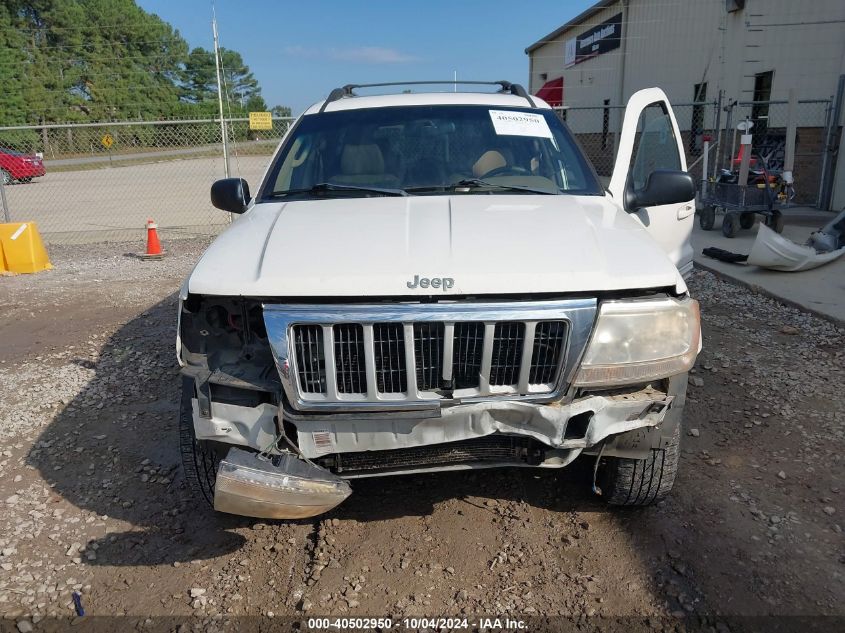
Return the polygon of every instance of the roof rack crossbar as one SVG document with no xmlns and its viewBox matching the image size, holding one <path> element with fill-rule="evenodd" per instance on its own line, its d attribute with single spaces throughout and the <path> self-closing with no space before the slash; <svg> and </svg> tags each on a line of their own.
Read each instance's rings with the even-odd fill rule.
<svg viewBox="0 0 845 633">
<path fill-rule="evenodd" d="M 354 90 L 360 88 L 366 88 L 396 86 L 449 84 L 474 85 L 497 85 L 501 88 L 500 92 L 507 93 L 525 98 L 533 109 L 536 106 L 532 98 L 520 84 L 514 84 L 506 80 L 494 81 L 450 80 L 434 80 L 428 81 L 388 82 L 364 84 L 347 84 L 340 88 L 333 89 L 321 107 L 320 112 L 324 112 L 328 104 L 341 98 L 355 96 Z"/>
</svg>

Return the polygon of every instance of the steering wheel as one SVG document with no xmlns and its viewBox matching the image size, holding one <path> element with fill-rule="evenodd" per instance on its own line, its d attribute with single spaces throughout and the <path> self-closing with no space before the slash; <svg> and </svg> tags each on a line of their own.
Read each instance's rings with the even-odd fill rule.
<svg viewBox="0 0 845 633">
<path fill-rule="evenodd" d="M 482 175 L 482 178 L 486 178 L 491 177 L 507 175 L 528 175 L 530 174 L 529 170 L 519 166 L 511 165 L 503 165 L 505 166 L 498 167 Z"/>
</svg>

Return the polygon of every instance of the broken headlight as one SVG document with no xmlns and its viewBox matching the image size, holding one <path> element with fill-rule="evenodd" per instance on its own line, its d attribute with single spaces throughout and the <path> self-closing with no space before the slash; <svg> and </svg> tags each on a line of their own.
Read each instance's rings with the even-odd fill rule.
<svg viewBox="0 0 845 633">
<path fill-rule="evenodd" d="M 686 372 L 693 366 L 700 347 L 700 319 L 698 302 L 689 298 L 681 299 L 666 298 L 657 300 L 615 301 L 602 303 L 597 322 L 579 371 L 573 383 L 577 386 L 609 386 L 645 382 Z"/>
</svg>

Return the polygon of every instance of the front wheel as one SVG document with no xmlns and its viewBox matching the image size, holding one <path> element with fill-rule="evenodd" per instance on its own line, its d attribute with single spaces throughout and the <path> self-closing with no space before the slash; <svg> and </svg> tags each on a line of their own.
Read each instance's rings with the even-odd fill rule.
<svg viewBox="0 0 845 633">
<path fill-rule="evenodd" d="M 708 231 L 713 229 L 715 222 L 716 212 L 715 207 L 709 205 L 702 208 L 699 213 L 699 225 L 702 230 Z"/>
<path fill-rule="evenodd" d="M 748 212 L 740 214 L 740 225 L 742 229 L 750 229 L 754 226 L 755 220 L 755 214 L 752 212 Z"/>
<path fill-rule="evenodd" d="M 679 460 L 680 423 L 666 447 L 651 449 L 649 457 L 642 459 L 611 457 L 605 458 L 600 466 L 600 474 L 599 485 L 608 504 L 622 506 L 644 506 L 652 504 L 666 497 L 672 489 L 677 472 Z"/>
<path fill-rule="evenodd" d="M 2 181 L 3 185 L 10 185 L 13 180 L 10 173 L 4 169 L 0 169 L 0 181 Z"/>
<path fill-rule="evenodd" d="M 773 210 L 770 215 L 766 220 L 766 225 L 773 230 L 779 234 L 783 232 L 784 226 L 784 217 L 780 210 Z"/>
<path fill-rule="evenodd" d="M 192 491 L 203 499 L 208 506 L 213 508 L 214 502 L 214 491 L 217 469 L 220 461 L 225 454 L 227 447 L 221 443 L 205 440 L 197 440 L 195 433 L 193 419 L 192 399 L 195 392 L 194 382 L 191 378 L 183 377 L 179 425 L 180 450 L 186 479 Z"/>
<path fill-rule="evenodd" d="M 722 225 L 722 232 L 725 237 L 732 238 L 736 236 L 739 228 L 739 221 L 736 213 L 726 213 L 723 218 Z"/>
</svg>

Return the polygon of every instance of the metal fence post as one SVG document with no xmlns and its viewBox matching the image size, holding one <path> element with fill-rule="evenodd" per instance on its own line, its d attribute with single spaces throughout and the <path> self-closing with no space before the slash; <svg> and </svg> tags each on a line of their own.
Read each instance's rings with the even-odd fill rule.
<svg viewBox="0 0 845 633">
<path fill-rule="evenodd" d="M 720 167 L 721 168 L 725 163 L 725 151 L 728 145 L 727 136 L 729 133 L 733 138 L 733 129 L 732 124 L 733 114 L 733 110 L 738 101 L 729 99 L 727 103 L 724 107 L 726 114 L 726 119 L 724 128 L 726 137 L 721 144 L 721 147 L 719 155 L 718 165 L 714 165 L 714 177 Z M 729 156 L 728 159 L 728 166 L 733 157 Z"/>
<path fill-rule="evenodd" d="M 9 213 L 8 203 L 5 191 L 5 185 L 1 176 L 0 179 L 0 203 L 2 204 L 4 219 L 6 223 L 11 223 L 10 211 Z"/>
<path fill-rule="evenodd" d="M 839 122 L 842 116 L 843 102 L 845 95 L 845 75 L 840 75 L 834 100 L 831 103 L 831 107 L 828 111 L 828 118 L 826 122 L 825 136 L 823 146 L 823 159 L 818 198 L 818 208 L 828 210 L 831 203 L 833 180 L 835 172 L 835 165 L 834 154 Z"/>
<path fill-rule="evenodd" d="M 716 135 L 715 142 L 716 140 L 715 146 L 713 149 L 712 172 L 712 178 L 715 179 L 718 167 L 719 159 L 719 154 L 721 151 L 721 141 L 722 137 L 721 122 L 721 115 L 723 91 L 719 90 L 718 97 L 714 104 L 715 108 L 713 129 Z M 706 172 L 704 175 L 704 179 L 708 178 Z"/>
</svg>

